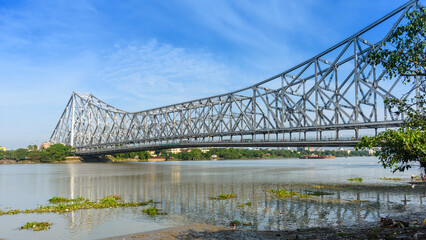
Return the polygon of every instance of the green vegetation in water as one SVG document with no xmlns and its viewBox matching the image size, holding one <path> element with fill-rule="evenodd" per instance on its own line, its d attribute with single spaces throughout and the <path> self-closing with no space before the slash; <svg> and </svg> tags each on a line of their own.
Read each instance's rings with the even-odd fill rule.
<svg viewBox="0 0 426 240">
<path fill-rule="evenodd" d="M 380 178 L 380 180 L 395 181 L 400 181 L 403 179 L 399 178 L 390 178 L 382 177 L 384 178 Z"/>
<path fill-rule="evenodd" d="M 321 189 L 325 187 L 320 185 L 316 185 L 312 187 L 315 189 Z"/>
<path fill-rule="evenodd" d="M 370 202 L 367 200 L 353 200 L 349 202 L 355 203 L 359 203 Z"/>
<path fill-rule="evenodd" d="M 280 198 L 298 197 L 299 198 L 309 198 L 313 196 L 320 196 L 329 195 L 333 195 L 333 193 L 326 192 L 320 191 L 307 191 L 307 193 L 305 194 L 293 191 L 288 191 L 285 189 L 271 189 L 269 190 L 265 190 L 265 192 L 268 192 L 274 195 L 275 197 Z"/>
<path fill-rule="evenodd" d="M 81 197 L 74 199 L 67 199 L 72 201 L 58 202 L 55 202 L 55 205 L 49 205 L 45 206 L 41 205 L 35 209 L 28 209 L 24 210 L 16 209 L 5 211 L 0 210 L 0 215 L 12 215 L 20 213 L 44 213 L 48 212 L 61 213 L 79 210 L 82 209 L 96 209 L 107 208 L 130 207 L 144 206 L 151 202 L 152 204 L 152 200 L 145 202 L 130 202 L 126 203 L 121 201 L 117 202 L 122 198 L 120 196 L 114 195 L 112 196 L 107 196 L 94 202 L 92 202 L 86 199 Z M 60 199 L 62 201 L 67 198 L 54 197 L 51 199 Z"/>
<path fill-rule="evenodd" d="M 266 190 L 264 191 L 272 194 L 276 196 L 275 197 L 281 198 L 296 197 L 303 198 L 307 198 L 311 196 L 307 194 L 302 194 L 298 192 L 292 191 L 288 191 L 284 189 L 269 189 L 271 190 Z"/>
<path fill-rule="evenodd" d="M 246 203 L 237 205 L 237 207 L 251 206 L 252 204 L 252 202 L 248 202 Z"/>
<path fill-rule="evenodd" d="M 167 213 L 163 212 L 159 212 L 161 211 L 154 206 L 150 206 L 152 207 L 149 207 L 141 211 L 143 212 L 150 216 L 163 215 L 167 215 Z"/>
<path fill-rule="evenodd" d="M 231 228 L 235 228 L 237 226 L 241 225 L 241 222 L 237 220 L 233 220 L 235 221 L 231 221 L 229 225 Z"/>
<path fill-rule="evenodd" d="M 48 201 L 53 204 L 63 203 L 70 202 L 81 202 L 87 200 L 83 197 L 78 197 L 74 199 L 69 199 L 61 197 L 55 196 L 48 200 Z"/>
<path fill-rule="evenodd" d="M 210 197 L 210 200 L 224 200 L 232 198 L 236 198 L 238 196 L 234 193 L 227 194 L 221 193 L 220 193 L 218 197 Z"/>
<path fill-rule="evenodd" d="M 308 190 L 307 195 L 314 196 L 320 196 L 329 195 L 333 195 L 334 193 L 319 191 L 309 191 Z"/>
<path fill-rule="evenodd" d="M 36 231 L 47 230 L 51 228 L 49 227 L 53 224 L 52 223 L 46 222 L 27 222 L 24 226 L 20 227 L 21 230 L 24 229 Z"/>
<path fill-rule="evenodd" d="M 360 177 L 355 177 L 357 178 L 349 178 L 346 180 L 350 181 L 361 182 L 364 180 Z"/>
</svg>

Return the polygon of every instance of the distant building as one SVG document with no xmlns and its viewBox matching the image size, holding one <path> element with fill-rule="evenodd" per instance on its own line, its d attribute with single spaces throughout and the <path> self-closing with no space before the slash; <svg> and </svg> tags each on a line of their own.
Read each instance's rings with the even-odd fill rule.
<svg viewBox="0 0 426 240">
<path fill-rule="evenodd" d="M 173 149 L 168 149 L 167 152 L 174 154 L 176 154 L 182 152 L 182 149 L 180 148 L 171 148 Z"/>
<path fill-rule="evenodd" d="M 148 151 L 149 155 L 153 157 L 157 157 L 157 154 L 156 156 L 155 151 Z"/>
<path fill-rule="evenodd" d="M 298 146 L 297 151 L 301 152 L 299 151 L 308 151 L 312 152 L 316 150 L 315 149 L 314 147 L 299 147 Z"/>
<path fill-rule="evenodd" d="M 40 149 L 48 149 L 51 145 L 51 143 L 49 142 L 45 142 L 40 145 Z"/>
<path fill-rule="evenodd" d="M 208 152 L 211 150 L 207 148 L 200 148 L 201 152 L 204 153 Z"/>
</svg>

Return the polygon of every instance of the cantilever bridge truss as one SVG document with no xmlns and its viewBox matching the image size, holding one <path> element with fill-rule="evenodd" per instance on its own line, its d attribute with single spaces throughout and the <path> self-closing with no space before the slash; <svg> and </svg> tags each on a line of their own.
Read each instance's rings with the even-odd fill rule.
<svg viewBox="0 0 426 240">
<path fill-rule="evenodd" d="M 387 98 L 407 99 L 425 93 L 425 85 L 404 85 L 401 77 L 386 81 L 384 68 L 367 63 L 367 56 L 371 50 L 377 49 L 392 31 L 403 22 L 406 13 L 420 7 L 418 1 L 410 1 L 352 36 L 308 60 L 279 74 L 247 88 L 224 94 L 133 113 L 118 109 L 87 93 L 73 92 L 71 97 L 51 137 L 51 142 L 67 144 L 77 148 L 77 153 L 81 155 L 97 155 L 120 152 L 180 147 L 205 146 L 353 146 L 361 135 L 373 135 L 383 129 L 399 126 L 404 119 L 403 113 L 398 115 L 384 106 L 383 101 Z M 418 84 L 422 79 L 414 79 Z"/>
</svg>

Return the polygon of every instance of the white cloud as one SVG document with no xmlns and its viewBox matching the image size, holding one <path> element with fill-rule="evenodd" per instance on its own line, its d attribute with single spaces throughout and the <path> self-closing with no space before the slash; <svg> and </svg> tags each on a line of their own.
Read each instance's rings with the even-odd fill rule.
<svg viewBox="0 0 426 240">
<path fill-rule="evenodd" d="M 139 98 L 135 107 L 142 107 L 145 109 L 132 109 L 132 111 L 144 110 L 149 108 L 162 106 L 209 96 L 215 94 L 225 93 L 236 89 L 232 86 L 231 77 L 231 73 L 226 65 L 220 62 L 210 53 L 205 50 L 190 50 L 160 43 L 155 40 L 151 40 L 142 44 L 134 42 L 117 44 L 112 52 L 105 56 L 104 61 L 101 65 L 102 71 L 100 78 L 109 86 L 109 89 L 115 89 L 122 92 L 120 95 L 130 94 Z"/>
</svg>

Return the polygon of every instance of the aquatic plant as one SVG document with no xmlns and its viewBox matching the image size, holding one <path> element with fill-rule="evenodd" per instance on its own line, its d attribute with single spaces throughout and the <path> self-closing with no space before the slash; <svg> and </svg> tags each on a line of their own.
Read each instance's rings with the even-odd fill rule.
<svg viewBox="0 0 426 240">
<path fill-rule="evenodd" d="M 52 224 L 53 223 L 45 222 L 27 222 L 25 225 L 20 227 L 21 231 L 23 229 L 33 230 L 34 231 L 48 230 Z"/>
<path fill-rule="evenodd" d="M 308 190 L 307 195 L 314 196 L 318 196 L 329 195 L 333 195 L 334 193 L 319 191 L 309 191 Z"/>
<path fill-rule="evenodd" d="M 251 206 L 252 204 L 252 202 L 248 202 L 246 203 L 245 203 L 237 205 L 237 207 Z"/>
<path fill-rule="evenodd" d="M 220 193 L 218 197 L 210 197 L 210 200 L 225 200 L 231 198 L 235 198 L 238 196 L 234 193 L 227 194 L 221 193 Z"/>
<path fill-rule="evenodd" d="M 356 203 L 361 203 L 370 202 L 367 200 L 352 200 L 349 202 Z"/>
<path fill-rule="evenodd" d="M 53 204 L 68 202 L 80 202 L 86 200 L 84 197 L 78 197 L 74 199 L 70 199 L 62 197 L 55 196 L 48 200 L 48 201 Z"/>
<path fill-rule="evenodd" d="M 316 185 L 312 187 L 315 189 L 321 189 L 325 187 L 320 185 Z"/>
<path fill-rule="evenodd" d="M 168 213 L 163 212 L 159 212 L 161 211 L 154 206 L 151 206 L 141 211 L 143 212 L 150 216 L 162 215 L 166 215 Z"/>
<path fill-rule="evenodd" d="M 277 197 L 282 198 L 290 197 L 292 196 L 292 192 L 290 192 L 284 189 L 268 189 L 270 190 L 265 190 L 265 192 L 267 192 L 271 193 Z"/>
<path fill-rule="evenodd" d="M 354 178 L 349 178 L 346 180 L 351 181 L 361 182 L 364 180 L 360 177 L 356 177 Z"/>
<path fill-rule="evenodd" d="M 305 198 L 311 197 L 307 194 L 302 194 L 298 192 L 292 191 L 288 191 L 284 189 L 271 189 L 269 190 L 265 190 L 265 192 L 273 193 L 272 194 L 276 196 L 274 197 L 282 198 L 286 198 L 296 196 L 294 197 Z"/>
<path fill-rule="evenodd" d="M 235 229 L 235 227 L 241 225 L 241 222 L 237 220 L 233 220 L 235 221 L 231 221 L 229 225 L 232 229 Z"/>
<path fill-rule="evenodd" d="M 153 202 L 152 200 L 145 202 L 127 202 L 129 203 L 121 202 L 116 201 L 122 198 L 115 195 L 113 196 L 107 196 L 98 200 L 93 202 L 86 199 L 80 197 L 78 201 L 72 198 L 73 201 L 66 201 L 65 203 L 57 202 L 53 205 L 49 205 L 45 206 L 41 205 L 35 209 L 27 209 L 25 210 L 15 209 L 7 211 L 0 211 L 0 215 L 11 215 L 21 213 L 43 213 L 48 212 L 61 213 L 79 210 L 82 209 L 98 209 L 107 208 L 130 207 L 144 206 Z M 57 197 L 57 199 L 62 199 L 61 197 Z"/>
<path fill-rule="evenodd" d="M 307 191 L 306 195 L 295 191 L 288 191 L 285 189 L 271 189 L 269 190 L 265 190 L 265 192 L 268 192 L 274 195 L 275 197 L 280 198 L 298 197 L 299 198 L 309 198 L 313 196 L 334 195 L 332 193 L 320 191 Z"/>
<path fill-rule="evenodd" d="M 384 178 L 380 178 L 380 180 L 395 181 L 400 181 L 403 179 L 399 178 L 390 178 L 382 177 Z"/>
</svg>

